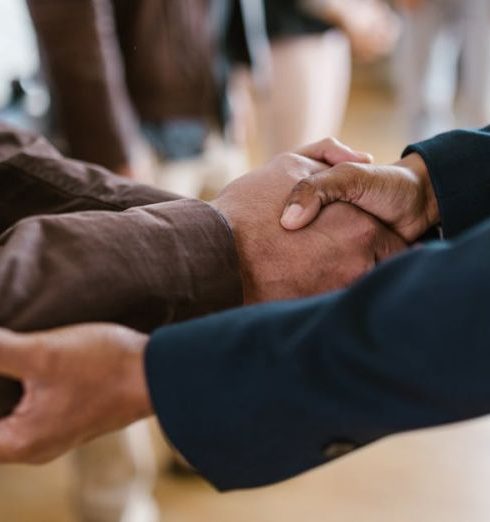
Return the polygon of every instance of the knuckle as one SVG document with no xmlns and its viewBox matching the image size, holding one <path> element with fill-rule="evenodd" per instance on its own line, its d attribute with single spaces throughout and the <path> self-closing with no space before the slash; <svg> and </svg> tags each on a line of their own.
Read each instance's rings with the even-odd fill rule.
<svg viewBox="0 0 490 522">
<path fill-rule="evenodd" d="M 299 155 L 291 152 L 287 152 L 280 155 L 281 159 L 281 160 L 285 167 L 290 169 L 294 169 L 302 166 L 303 164 L 303 158 Z"/>
<path fill-rule="evenodd" d="M 349 161 L 343 162 L 334 166 L 331 170 L 337 174 L 345 176 L 345 175 L 360 174 L 360 168 L 359 164 Z"/>
<path fill-rule="evenodd" d="M 278 159 L 282 162 L 286 163 L 291 162 L 295 160 L 297 156 L 295 153 L 289 152 L 284 152 L 280 154 L 279 153 Z"/>
<path fill-rule="evenodd" d="M 292 197 L 298 197 L 304 195 L 310 195 L 314 193 L 317 189 L 317 187 L 314 179 L 310 177 L 311 178 L 305 178 L 300 181 L 293 187 L 292 192 Z"/>
<path fill-rule="evenodd" d="M 331 136 L 330 136 L 326 138 L 325 137 L 324 144 L 326 145 L 333 148 L 338 147 L 340 144 L 339 140 Z"/>
</svg>

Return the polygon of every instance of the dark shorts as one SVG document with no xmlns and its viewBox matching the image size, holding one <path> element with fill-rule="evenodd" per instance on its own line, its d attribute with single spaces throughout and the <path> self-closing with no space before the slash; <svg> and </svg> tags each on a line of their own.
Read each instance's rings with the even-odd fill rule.
<svg viewBox="0 0 490 522">
<path fill-rule="evenodd" d="M 333 28 L 334 26 L 326 23 L 319 19 L 309 15 L 301 8 L 298 0 L 264 0 L 264 4 L 267 24 L 267 32 L 268 36 L 271 41 L 287 37 L 322 33 Z M 234 0 L 227 33 L 227 53 L 231 62 L 246 63 L 250 63 L 250 59 L 247 48 L 243 20 L 240 5 L 238 1 Z"/>
</svg>

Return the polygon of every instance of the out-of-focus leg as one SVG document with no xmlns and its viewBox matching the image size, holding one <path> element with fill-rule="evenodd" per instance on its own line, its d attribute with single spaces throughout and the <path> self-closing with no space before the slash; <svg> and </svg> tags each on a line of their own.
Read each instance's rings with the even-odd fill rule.
<svg viewBox="0 0 490 522">
<path fill-rule="evenodd" d="M 351 67 L 350 48 L 347 38 L 339 31 L 329 31 L 324 34 L 289 38 L 276 41 L 272 46 L 272 84 L 268 92 L 262 96 L 256 97 L 257 118 L 263 150 L 263 159 L 267 159 L 277 153 L 287 150 L 293 150 L 304 144 L 318 140 L 326 136 L 335 136 L 340 132 L 350 87 Z"/>
<path fill-rule="evenodd" d="M 147 421 L 133 425 L 122 432 L 112 434 L 96 440 L 77 450 L 73 455 L 73 462 L 75 473 L 75 501 L 80 519 L 84 522 L 156 522 L 160 520 L 158 507 L 151 495 L 155 485 L 156 475 L 156 465 Z"/>
<path fill-rule="evenodd" d="M 413 11 L 404 14 L 404 31 L 396 65 L 400 101 L 403 118 L 407 125 L 408 140 L 417 140 L 434 134 L 452 126 L 453 120 L 453 105 L 456 86 L 456 74 L 455 67 L 458 49 L 453 36 L 445 30 L 447 26 L 447 19 L 440 3 L 430 1 Z"/>
<path fill-rule="evenodd" d="M 351 67 L 350 48 L 348 40 L 341 31 L 333 30 L 320 35 L 314 35 L 286 38 L 276 41 L 272 46 L 272 70 L 271 83 L 266 91 L 257 91 L 248 70 L 242 67 L 235 70 L 231 83 L 231 99 L 234 104 L 235 132 L 239 142 L 245 142 L 251 156 L 253 164 L 260 164 L 276 154 L 288 150 L 293 150 L 304 144 L 338 134 L 341 128 L 350 89 Z"/>
<path fill-rule="evenodd" d="M 463 124 L 467 126 L 482 126 L 488 123 L 490 115 L 490 36 L 489 32 L 490 22 L 490 0 L 464 0 L 464 29 L 462 59 L 461 90 L 461 104 Z"/>
</svg>

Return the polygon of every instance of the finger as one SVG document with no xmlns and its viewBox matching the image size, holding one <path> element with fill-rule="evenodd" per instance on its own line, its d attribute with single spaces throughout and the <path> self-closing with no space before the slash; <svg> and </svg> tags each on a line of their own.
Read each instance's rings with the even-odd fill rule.
<svg viewBox="0 0 490 522">
<path fill-rule="evenodd" d="M 27 349 L 27 345 L 23 336 L 6 329 L 0 329 L 0 374 L 6 376 L 18 379 L 22 378 L 29 363 L 31 352 Z"/>
<path fill-rule="evenodd" d="M 297 153 L 315 160 L 325 162 L 330 165 L 334 165 L 345 162 L 372 163 L 374 160 L 371 154 L 364 152 L 356 151 L 334 138 L 327 138 L 320 141 L 302 148 Z"/>
<path fill-rule="evenodd" d="M 313 175 L 298 182 L 292 190 L 288 199 L 281 219 L 281 223 L 284 228 L 288 230 L 297 230 L 306 226 L 312 222 L 318 215 L 322 207 L 327 205 L 336 201 L 344 201 L 349 202 L 347 194 L 351 176 L 348 172 L 335 172 L 333 168 Z"/>
</svg>

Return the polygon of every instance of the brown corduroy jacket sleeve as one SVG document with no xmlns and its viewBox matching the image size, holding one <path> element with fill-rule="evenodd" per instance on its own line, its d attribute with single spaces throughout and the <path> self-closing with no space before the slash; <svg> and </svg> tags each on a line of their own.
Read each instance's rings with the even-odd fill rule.
<svg viewBox="0 0 490 522">
<path fill-rule="evenodd" d="M 242 298 L 239 265 L 232 234 L 224 218 L 211 206 L 201 201 L 189 200 L 120 178 L 99 167 L 64 158 L 43 139 L 27 133 L 20 133 L 0 124 L 0 295 L 0 325 L 20 330 L 34 330 L 87 321 L 113 321 L 147 331 L 163 324 L 213 312 L 241 304 Z"/>
</svg>

